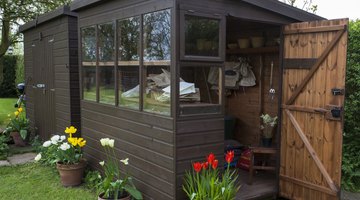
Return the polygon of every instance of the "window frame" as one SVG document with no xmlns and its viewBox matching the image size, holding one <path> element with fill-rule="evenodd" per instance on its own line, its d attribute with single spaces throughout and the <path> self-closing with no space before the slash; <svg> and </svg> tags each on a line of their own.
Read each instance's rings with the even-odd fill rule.
<svg viewBox="0 0 360 200">
<path fill-rule="evenodd" d="M 182 9 L 181 11 L 180 9 L 180 27 L 179 31 L 180 37 L 180 60 L 183 61 L 193 61 L 220 62 L 224 62 L 225 58 L 225 50 L 226 44 L 225 46 L 226 41 L 225 37 L 226 35 L 226 19 L 224 15 L 222 14 L 215 13 L 211 14 L 206 12 L 207 11 L 200 11 L 189 9 L 185 9 L 187 10 Z M 218 46 L 219 48 L 218 50 L 219 56 L 206 56 L 186 55 L 185 52 L 185 16 L 188 15 L 198 17 L 208 18 L 212 19 L 219 20 L 219 42 Z"/>
</svg>

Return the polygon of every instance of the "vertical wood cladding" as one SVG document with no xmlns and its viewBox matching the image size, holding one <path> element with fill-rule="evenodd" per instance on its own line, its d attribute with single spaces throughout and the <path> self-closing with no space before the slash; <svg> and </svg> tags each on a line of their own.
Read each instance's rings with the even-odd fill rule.
<svg viewBox="0 0 360 200">
<path fill-rule="evenodd" d="M 35 20 L 30 22 L 21 27 L 24 35 L 24 52 L 25 72 L 27 103 L 27 114 L 30 120 L 32 128 L 35 128 L 35 122 L 36 116 L 40 113 L 35 113 L 35 106 L 41 107 L 44 106 L 37 102 L 35 98 L 40 89 L 34 87 L 39 81 L 34 73 L 40 68 L 46 68 L 48 72 L 54 74 L 53 87 L 48 87 L 45 92 L 54 94 L 53 101 L 55 105 L 49 112 L 55 113 L 55 119 L 50 122 L 54 124 L 54 130 L 40 134 L 46 139 L 52 134 L 59 133 L 63 133 L 64 127 L 72 124 L 80 128 L 79 89 L 78 75 L 77 28 L 77 18 L 74 13 L 70 13 L 68 7 L 62 7 L 54 11 L 40 16 L 39 16 L 37 25 Z M 52 64 L 44 58 L 36 55 L 40 48 L 40 42 L 52 43 L 52 50 L 50 50 Z M 40 41 L 40 34 L 42 39 L 46 37 L 46 41 Z M 43 63 L 40 66 L 34 63 Z M 44 121 L 52 120 L 45 118 Z M 50 77 L 50 74 L 43 75 Z M 44 61 L 40 62 L 42 58 Z"/>
</svg>

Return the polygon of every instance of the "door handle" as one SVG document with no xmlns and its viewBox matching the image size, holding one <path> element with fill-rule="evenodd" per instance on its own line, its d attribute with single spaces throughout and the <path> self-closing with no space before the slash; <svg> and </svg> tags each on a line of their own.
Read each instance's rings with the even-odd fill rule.
<svg viewBox="0 0 360 200">
<path fill-rule="evenodd" d="M 55 88 L 53 88 L 49 90 L 52 92 L 55 92 Z"/>
</svg>

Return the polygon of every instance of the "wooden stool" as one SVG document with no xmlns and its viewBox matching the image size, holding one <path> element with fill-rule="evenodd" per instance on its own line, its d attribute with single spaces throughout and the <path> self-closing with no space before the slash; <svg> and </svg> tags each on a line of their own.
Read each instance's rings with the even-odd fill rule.
<svg viewBox="0 0 360 200">
<path fill-rule="evenodd" d="M 261 170 L 271 170 L 275 171 L 277 167 L 273 166 L 255 166 L 254 163 L 254 158 L 256 154 L 265 154 L 276 155 L 277 151 L 277 149 L 276 148 L 260 147 L 250 147 L 251 152 L 250 157 L 249 175 L 249 180 L 248 184 L 252 184 L 253 180 L 252 181 L 253 177 L 254 170 L 258 169 Z"/>
</svg>

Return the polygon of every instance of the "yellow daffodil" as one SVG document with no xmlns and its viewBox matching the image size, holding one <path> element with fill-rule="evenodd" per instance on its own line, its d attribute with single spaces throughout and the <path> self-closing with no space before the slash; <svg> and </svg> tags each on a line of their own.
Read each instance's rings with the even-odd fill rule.
<svg viewBox="0 0 360 200">
<path fill-rule="evenodd" d="M 77 138 L 74 138 L 70 137 L 69 136 L 68 141 L 71 145 L 75 147 L 78 143 L 78 142 Z"/>
<path fill-rule="evenodd" d="M 17 111 L 14 112 L 15 117 L 17 117 L 19 114 L 19 112 Z"/>
<path fill-rule="evenodd" d="M 77 140 L 77 144 L 81 147 L 85 146 L 86 142 L 87 141 L 82 138 L 78 138 Z"/>
<path fill-rule="evenodd" d="M 69 134 L 70 139 L 71 138 L 73 133 L 74 135 L 77 131 L 77 129 L 73 126 L 69 126 L 71 127 L 66 127 L 65 132 L 65 133 Z"/>
<path fill-rule="evenodd" d="M 23 110 L 24 109 L 20 107 L 19 109 L 18 107 L 18 111 L 20 114 Z"/>
</svg>

